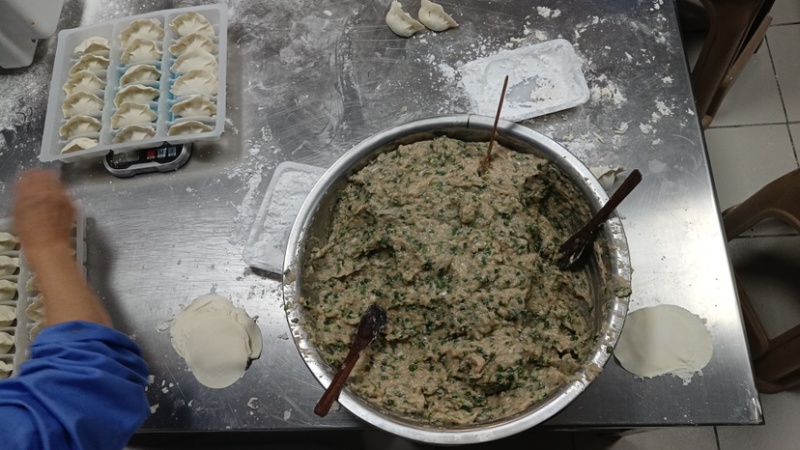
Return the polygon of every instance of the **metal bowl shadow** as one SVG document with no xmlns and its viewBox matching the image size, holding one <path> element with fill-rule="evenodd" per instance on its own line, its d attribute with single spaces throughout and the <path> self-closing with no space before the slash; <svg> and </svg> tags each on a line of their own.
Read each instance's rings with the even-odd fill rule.
<svg viewBox="0 0 800 450">
<path fill-rule="evenodd" d="M 631 274 L 628 248 L 620 219 L 615 213 L 605 224 L 589 256 L 587 265 L 594 304 L 592 326 L 597 337 L 579 371 L 573 375 L 568 383 L 551 393 L 547 399 L 533 405 L 521 413 L 492 422 L 466 426 L 436 426 L 403 418 L 366 401 L 345 388 L 339 398 L 340 404 L 364 421 L 384 430 L 409 439 L 429 443 L 450 445 L 489 441 L 502 438 L 530 428 L 543 422 L 564 408 L 582 392 L 601 371 L 618 339 L 628 308 L 628 297 L 617 297 L 615 286 L 629 284 Z M 314 294 L 305 289 L 305 275 L 303 271 L 309 242 L 324 243 L 333 208 L 340 192 L 348 182 L 349 176 L 361 169 L 379 154 L 395 150 L 398 146 L 442 136 L 468 141 L 488 142 L 494 118 L 472 115 L 451 115 L 413 121 L 378 133 L 360 143 L 339 158 L 326 172 L 312 190 L 303 204 L 291 230 L 284 262 L 283 292 L 286 314 L 293 337 L 302 357 L 313 374 L 325 388 L 336 372 L 317 351 L 304 328 L 304 309 L 296 299 Z M 535 154 L 552 162 L 568 175 L 588 203 L 592 214 L 600 209 L 608 199 L 605 191 L 589 170 L 563 147 L 545 136 L 524 126 L 500 120 L 497 142 L 513 150 Z"/>
</svg>

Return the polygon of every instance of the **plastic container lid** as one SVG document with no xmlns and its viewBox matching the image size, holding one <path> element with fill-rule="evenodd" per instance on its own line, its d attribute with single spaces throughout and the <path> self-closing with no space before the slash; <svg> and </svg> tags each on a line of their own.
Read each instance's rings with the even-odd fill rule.
<svg viewBox="0 0 800 450">
<path fill-rule="evenodd" d="M 253 225 L 243 253 L 243 259 L 250 266 L 275 273 L 282 273 L 285 252 L 290 232 L 298 212 L 308 194 L 326 170 L 313 166 L 292 162 L 283 162 L 276 169 L 268 187 L 263 201 Z"/>
<path fill-rule="evenodd" d="M 571 44 L 562 38 L 503 52 L 467 63 L 459 69 L 463 86 L 472 103 L 473 111 L 478 114 L 488 116 L 495 116 L 505 75 L 509 75 L 509 83 L 501 115 L 503 119 L 516 122 L 574 107 L 584 103 L 590 98 L 590 92 L 581 68 L 581 63 Z"/>
</svg>

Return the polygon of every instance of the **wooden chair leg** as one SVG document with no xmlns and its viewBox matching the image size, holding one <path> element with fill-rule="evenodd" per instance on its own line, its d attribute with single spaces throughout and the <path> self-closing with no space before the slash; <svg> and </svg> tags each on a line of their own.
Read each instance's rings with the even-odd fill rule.
<svg viewBox="0 0 800 450">
<path fill-rule="evenodd" d="M 756 385 L 759 391 L 765 393 L 775 393 L 800 385 L 800 325 L 772 339 L 768 337 L 764 328 L 754 309 L 751 301 L 736 276 L 737 289 L 749 345 Z M 796 169 L 770 183 L 739 205 L 730 208 L 722 213 L 727 240 L 731 240 L 761 221 L 768 218 L 778 218 L 800 230 L 800 169 Z"/>
<path fill-rule="evenodd" d="M 713 98 L 704 117 L 710 117 L 707 125 L 703 124 L 706 129 L 717 113 L 725 97 L 735 81 L 751 58 L 760 47 L 768 30 L 772 20 L 771 16 L 766 16 L 758 27 L 720 83 L 720 85 L 715 93 Z"/>
<path fill-rule="evenodd" d="M 755 24 L 761 22 L 775 0 L 701 0 L 710 18 L 709 32 L 691 76 L 694 93 L 698 112 L 705 126 L 709 126 L 714 114 L 709 114 L 710 108 L 726 76 L 740 55 L 748 40 L 752 36 Z"/>
<path fill-rule="evenodd" d="M 769 218 L 778 218 L 800 230 L 800 169 L 795 169 L 767 185 L 741 204 L 730 208 L 722 213 L 725 230 L 728 240 L 733 239 L 763 220 Z"/>
<path fill-rule="evenodd" d="M 760 358 L 753 361 L 753 368 L 755 377 L 760 380 L 765 387 L 771 391 L 765 393 L 774 393 L 773 389 L 787 390 L 800 385 L 800 325 L 799 325 L 770 341 L 770 350 Z"/>
</svg>

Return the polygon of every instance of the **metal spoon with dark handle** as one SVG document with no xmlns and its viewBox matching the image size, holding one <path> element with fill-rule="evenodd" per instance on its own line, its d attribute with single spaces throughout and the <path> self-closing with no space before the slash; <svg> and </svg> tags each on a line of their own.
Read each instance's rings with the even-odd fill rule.
<svg viewBox="0 0 800 450">
<path fill-rule="evenodd" d="M 641 173 L 635 168 L 609 199 L 607 203 L 592 217 L 586 225 L 560 246 L 557 261 L 557 266 L 562 270 L 567 270 L 579 259 L 587 245 L 592 242 L 596 230 L 607 220 L 610 215 L 616 208 L 632 191 L 639 183 L 642 179 Z"/>
<path fill-rule="evenodd" d="M 335 376 L 315 407 L 314 413 L 321 417 L 325 417 L 329 411 L 334 401 L 337 400 L 346 380 L 354 367 L 360 356 L 362 351 L 366 349 L 378 336 L 381 333 L 387 322 L 387 318 L 385 310 L 375 303 L 372 303 L 362 317 L 358 327 L 355 339 L 348 353 L 340 370 Z"/>
</svg>

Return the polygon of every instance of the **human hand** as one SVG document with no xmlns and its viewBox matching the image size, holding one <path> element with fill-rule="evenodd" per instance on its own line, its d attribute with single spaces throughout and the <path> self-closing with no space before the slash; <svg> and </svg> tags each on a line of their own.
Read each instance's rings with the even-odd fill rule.
<svg viewBox="0 0 800 450">
<path fill-rule="evenodd" d="M 15 226 L 28 260 L 35 268 L 40 257 L 54 251 L 61 249 L 71 249 L 70 238 L 74 222 L 75 210 L 71 199 L 68 195 L 56 172 L 40 170 L 31 170 L 22 174 L 15 187 L 15 202 L 13 211 Z"/>
</svg>

